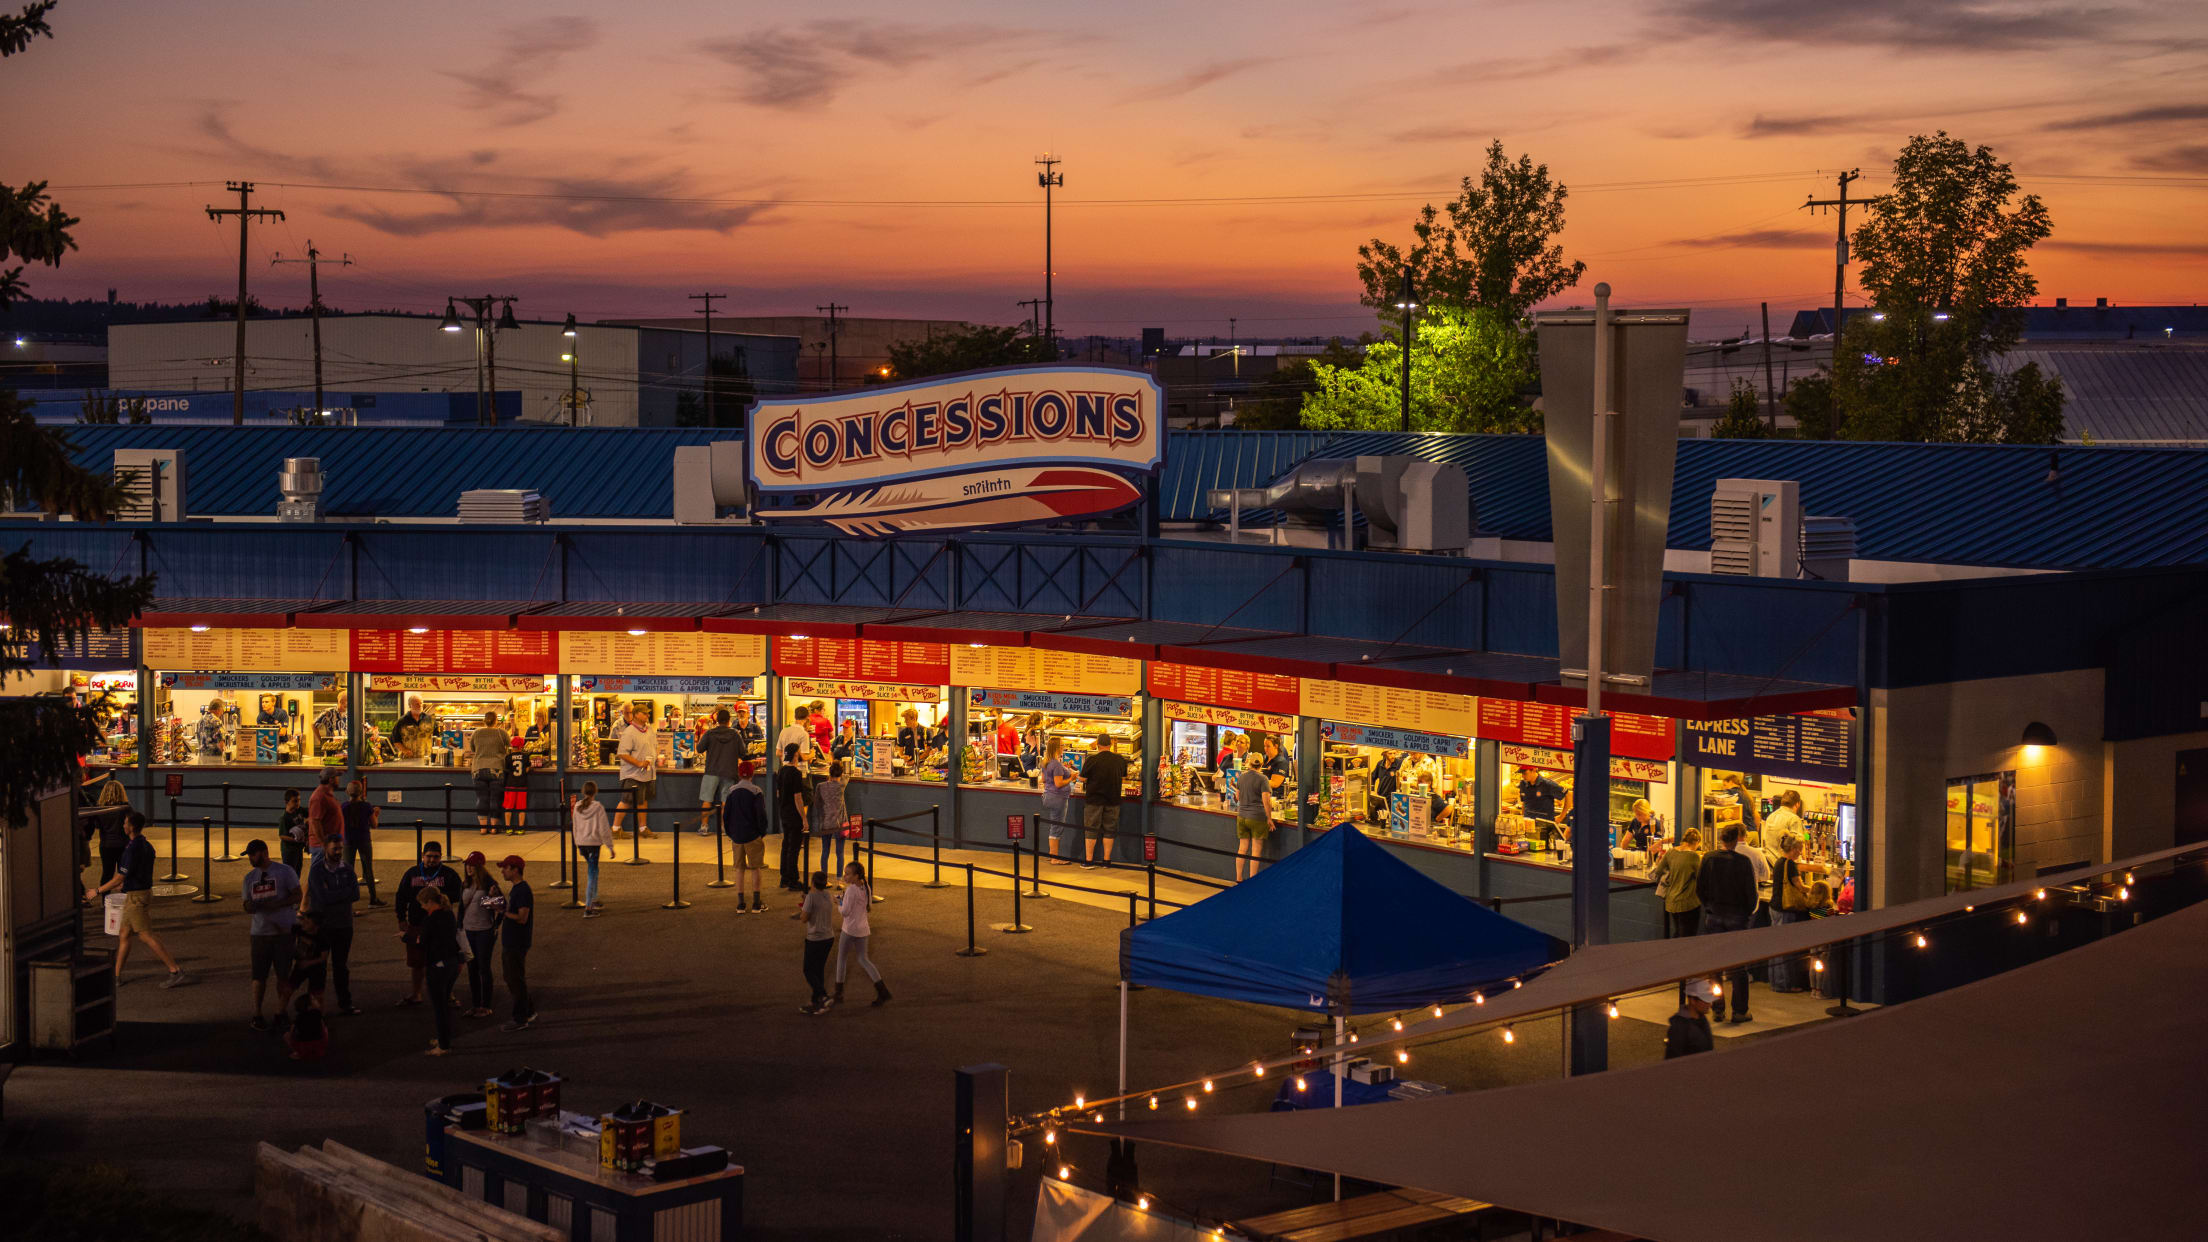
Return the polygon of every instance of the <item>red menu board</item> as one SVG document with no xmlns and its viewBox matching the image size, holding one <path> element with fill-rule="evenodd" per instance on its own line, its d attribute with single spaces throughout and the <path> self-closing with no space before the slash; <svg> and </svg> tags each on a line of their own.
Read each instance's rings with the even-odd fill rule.
<svg viewBox="0 0 2208 1242">
<path fill-rule="evenodd" d="M 1613 755 L 1654 760 L 1670 760 L 1675 750 L 1675 723 L 1671 718 L 1622 712 L 1612 713 L 1612 737 L 1611 746 Z"/>
<path fill-rule="evenodd" d="M 772 641 L 772 668 L 781 676 L 899 682 L 941 685 L 950 683 L 950 656 L 947 644 L 832 638 L 783 638 Z"/>
<path fill-rule="evenodd" d="M 1544 702 L 1481 697 L 1478 708 L 1478 737 L 1487 740 L 1569 751 L 1572 747 L 1571 721 L 1577 709 Z M 1675 722 L 1669 718 L 1630 713 L 1612 713 L 1612 756 L 1654 760 L 1672 759 L 1675 746 Z"/>
<path fill-rule="evenodd" d="M 1154 661 L 1149 667 L 1149 692 L 1156 697 L 1185 702 L 1238 708 L 1251 711 L 1292 715 L 1300 713 L 1301 679 L 1291 676 L 1271 675 Z"/>
<path fill-rule="evenodd" d="M 499 630 L 429 630 L 418 634 L 408 630 L 355 630 L 351 632 L 352 669 L 368 673 L 547 674 L 557 672 L 557 633 L 550 631 Z"/>
</svg>

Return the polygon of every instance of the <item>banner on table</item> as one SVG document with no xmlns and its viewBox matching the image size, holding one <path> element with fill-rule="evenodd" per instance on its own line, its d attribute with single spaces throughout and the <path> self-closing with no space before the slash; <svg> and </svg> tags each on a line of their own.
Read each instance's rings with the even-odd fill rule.
<svg viewBox="0 0 2208 1242">
<path fill-rule="evenodd" d="M 1125 718 L 1132 716 L 1133 700 L 1129 698 L 1098 695 L 1064 694 L 1022 690 L 972 689 L 968 698 L 972 706 L 1006 711 Z"/>
<path fill-rule="evenodd" d="M 852 740 L 854 773 L 860 775 L 886 778 L 894 775 L 892 763 L 893 747 L 888 740 L 862 737 Z"/>
<path fill-rule="evenodd" d="M 829 700 L 840 699 L 926 703 L 938 702 L 942 694 L 941 686 L 933 684 L 906 684 L 813 679 L 789 679 L 784 686 L 786 699 L 801 701 L 813 699 Z"/>
<path fill-rule="evenodd" d="M 1680 759 L 1700 766 L 1732 770 L 1790 780 L 1845 784 L 1854 782 L 1854 718 L 1845 708 L 1831 711 L 1728 720 L 1679 722 Z"/>
<path fill-rule="evenodd" d="M 367 677 L 367 689 L 375 691 L 407 691 L 505 693 L 545 693 L 549 689 L 546 678 L 539 676 L 501 675 L 432 675 L 380 674 Z"/>
<path fill-rule="evenodd" d="M 1153 696 L 1187 703 L 1208 704 L 1271 714 L 1298 714 L 1301 710 L 1301 683 L 1299 678 L 1162 662 L 1149 665 L 1149 691 Z"/>
<path fill-rule="evenodd" d="M 164 672 L 158 674 L 160 684 L 165 688 L 187 690 L 304 691 L 329 691 L 344 689 L 345 677 L 340 674 L 200 672 Z"/>
<path fill-rule="evenodd" d="M 1574 754 L 1570 751 L 1505 743 L 1498 746 L 1498 759 L 1502 764 L 1566 773 L 1575 772 Z M 1663 762 L 1613 756 L 1610 763 L 1610 776 L 1640 781 L 1664 783 L 1669 781 L 1669 766 Z"/>
<path fill-rule="evenodd" d="M 179 626 L 142 629 L 142 654 L 146 667 L 163 669 L 238 671 L 342 672 L 354 670 L 346 630 L 247 628 L 209 628 L 198 631 Z"/>
<path fill-rule="evenodd" d="M 1478 720 L 1478 701 L 1474 696 L 1349 682 L 1303 679 L 1299 688 L 1299 713 L 1324 719 L 1469 738 L 1473 736 Z"/>
<path fill-rule="evenodd" d="M 1469 754 L 1469 739 L 1405 729 L 1385 728 L 1334 721 L 1322 721 L 1319 727 L 1322 739 L 1348 745 L 1420 753 L 1445 757 L 1464 758 Z"/>
<path fill-rule="evenodd" d="M 1162 705 L 1163 713 L 1168 720 L 1193 722 L 1251 731 L 1291 734 L 1295 730 L 1297 718 L 1294 714 L 1263 713 L 1205 704 L 1167 703 Z"/>
<path fill-rule="evenodd" d="M 669 677 L 753 677 L 766 671 L 766 640 L 760 635 L 698 632 L 652 632 L 632 635 L 624 631 L 558 631 L 558 669 L 561 673 Z"/>
<path fill-rule="evenodd" d="M 1133 695 L 1141 692 L 1142 668 L 1140 661 L 1123 657 L 1005 646 L 955 645 L 949 648 L 951 685 L 1081 695 Z"/>
<path fill-rule="evenodd" d="M 575 679 L 576 690 L 587 693 L 716 695 L 743 698 L 755 697 L 755 680 L 747 677 L 610 676 L 582 676 Z"/>
</svg>

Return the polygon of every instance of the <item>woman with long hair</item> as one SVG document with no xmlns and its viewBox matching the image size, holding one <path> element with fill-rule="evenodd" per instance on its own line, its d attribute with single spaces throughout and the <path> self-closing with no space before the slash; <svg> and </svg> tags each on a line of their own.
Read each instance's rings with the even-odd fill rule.
<svg viewBox="0 0 2208 1242">
<path fill-rule="evenodd" d="M 429 885 L 423 887 L 417 900 L 423 915 L 421 942 L 426 969 L 426 986 L 433 1014 L 434 1035 L 427 1055 L 444 1056 L 450 1051 L 453 1035 L 453 1010 L 451 992 L 457 981 L 462 957 L 457 921 L 440 887 Z"/>
<path fill-rule="evenodd" d="M 484 855 L 479 851 L 469 853 L 464 861 L 460 916 L 460 927 L 469 947 L 468 971 L 471 1005 L 464 1016 L 477 1019 L 492 1016 L 495 996 L 492 966 L 492 953 L 503 917 L 503 895 L 498 882 L 492 877 Z"/>
<path fill-rule="evenodd" d="M 892 999 L 880 972 L 869 956 L 871 887 L 865 865 L 853 859 L 843 870 L 845 887 L 841 900 L 841 938 L 837 951 L 835 1002 L 842 1002 L 850 960 L 855 957 L 861 969 L 874 982 L 876 997 L 871 1005 L 878 1007 Z"/>
<path fill-rule="evenodd" d="M 844 828 L 847 815 L 847 783 L 844 778 L 845 768 L 841 760 L 830 762 L 826 777 L 815 787 L 811 801 L 813 835 L 818 843 L 817 865 L 821 871 L 841 872 L 845 854 Z M 835 866 L 831 868 L 829 858 L 831 843 L 834 847 Z"/>
<path fill-rule="evenodd" d="M 572 810 L 572 837 L 574 845 L 585 866 L 584 918 L 596 917 L 603 911 L 599 899 L 600 852 L 613 844 L 606 807 L 597 800 L 598 787 L 594 781 L 585 781 Z"/>
</svg>

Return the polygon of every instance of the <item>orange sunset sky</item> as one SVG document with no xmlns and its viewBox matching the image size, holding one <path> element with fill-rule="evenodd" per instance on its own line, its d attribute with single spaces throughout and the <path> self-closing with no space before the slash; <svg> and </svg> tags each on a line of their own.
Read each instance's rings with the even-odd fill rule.
<svg viewBox="0 0 2208 1242">
<path fill-rule="evenodd" d="M 809 311 L 832 298 L 858 315 L 944 315 L 1016 323 L 1042 283 L 1042 212 L 1031 159 L 1047 149 L 1066 161 L 1056 224 L 1057 320 L 1062 333 L 1225 335 L 1232 314 L 1244 339 L 1361 329 L 1354 248 L 1371 235 L 1401 239 L 1418 204 L 1445 199 L 1491 137 L 1543 161 L 1571 188 L 1566 248 L 1628 303 L 1693 305 L 1698 336 L 1736 331 L 1765 299 L 1778 316 L 1831 300 L 1832 219 L 1800 208 L 1852 165 L 1875 194 L 1907 135 L 1939 128 L 1994 147 L 2049 204 L 2056 233 L 2033 254 L 2043 301 L 2197 302 L 2208 268 L 2208 5 L 2087 0 L 1860 0 L 1839 4 L 1714 0 L 1401 4 L 928 3 L 776 5 L 650 0 L 624 5 L 63 1 L 47 40 L 0 66 L 9 121 L 5 181 L 45 178 L 83 223 L 63 268 L 31 272 L 35 294 L 193 300 L 234 288 L 237 228 L 205 217 L 225 178 L 252 178 L 289 218 L 253 234 L 254 292 L 267 303 L 304 304 L 304 270 L 266 264 L 313 241 L 358 263 L 326 274 L 325 299 L 337 307 L 438 310 L 451 292 L 519 293 L 524 316 L 681 315 L 702 288 L 731 293 L 720 314 Z"/>
</svg>

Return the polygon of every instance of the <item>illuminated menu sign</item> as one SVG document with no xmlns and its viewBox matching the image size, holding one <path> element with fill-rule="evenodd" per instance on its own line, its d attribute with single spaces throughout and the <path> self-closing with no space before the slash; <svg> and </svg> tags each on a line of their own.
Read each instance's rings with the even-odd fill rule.
<svg viewBox="0 0 2208 1242">
<path fill-rule="evenodd" d="M 935 703 L 941 700 L 941 687 L 935 684 L 905 684 L 806 678 L 788 680 L 784 691 L 791 700 L 826 700 L 847 699 L 915 703 Z"/>
<path fill-rule="evenodd" d="M 1061 694 L 1125 696 L 1140 693 L 1142 682 L 1141 662 L 1122 657 L 1017 647 L 956 645 L 949 648 L 952 685 Z"/>
<path fill-rule="evenodd" d="M 315 672 L 345 671 L 351 668 L 347 631 L 337 630 L 214 627 L 198 632 L 182 627 L 145 628 L 142 632 L 144 662 L 150 669 L 239 672 L 278 671 Z"/>
<path fill-rule="evenodd" d="M 558 671 L 573 674 L 679 677 L 750 677 L 765 672 L 765 639 L 757 635 L 689 632 L 647 632 L 635 635 L 622 631 L 562 631 L 558 633 Z"/>
<path fill-rule="evenodd" d="M 1575 772 L 1575 757 L 1571 751 L 1504 743 L 1498 746 L 1498 759 L 1501 764 L 1522 768 L 1531 768 L 1566 773 Z M 1647 782 L 1666 783 L 1670 780 L 1668 764 L 1664 762 L 1613 756 L 1609 764 L 1612 778 Z"/>
<path fill-rule="evenodd" d="M 103 630 L 88 630 L 72 640 L 65 639 L 57 644 L 52 653 L 53 662 L 65 668 L 88 671 L 132 669 L 137 665 L 131 650 L 131 630 Z M 34 666 L 47 665 L 49 660 L 48 650 L 35 641 L 26 644 L 25 658 Z"/>
<path fill-rule="evenodd" d="M 754 678 L 651 676 L 580 676 L 574 682 L 576 690 L 587 693 L 642 694 L 687 694 L 727 696 L 741 698 L 756 698 Z"/>
<path fill-rule="evenodd" d="M 1854 719 L 1843 709 L 1827 712 L 1766 716 L 1745 719 L 1678 722 L 1681 760 L 1697 765 L 1792 780 L 1846 784 L 1854 781 Z"/>
<path fill-rule="evenodd" d="M 1576 709 L 1545 702 L 1481 698 L 1478 705 L 1478 738 L 1565 751 L 1574 748 L 1571 725 Z M 1611 754 L 1645 760 L 1670 760 L 1676 749 L 1674 722 L 1668 718 L 1631 713 L 1606 713 L 1612 721 Z"/>
<path fill-rule="evenodd" d="M 1007 711 L 1125 718 L 1132 715 L 1133 699 L 1125 697 L 1054 693 L 1037 691 L 976 688 L 970 691 L 970 704 L 975 707 Z"/>
<path fill-rule="evenodd" d="M 1296 726 L 1296 715 L 1290 714 L 1253 712 L 1211 705 L 1167 703 L 1162 706 L 1165 717 L 1170 720 L 1207 724 L 1246 730 L 1257 730 L 1279 733 L 1292 733 Z"/>
<path fill-rule="evenodd" d="M 1404 729 L 1388 728 L 1330 721 L 1323 721 L 1319 727 L 1322 739 L 1347 745 L 1397 751 L 1403 751 L 1458 758 L 1466 757 L 1469 750 L 1468 739 Z"/>
<path fill-rule="evenodd" d="M 555 632 L 498 629 L 430 630 L 350 630 L 351 668 L 356 671 L 376 673 L 545 674 L 558 672 L 558 644 Z"/>
<path fill-rule="evenodd" d="M 282 673 L 165 672 L 158 673 L 159 683 L 165 688 L 191 690 L 306 691 L 327 691 L 343 689 L 343 676 L 339 674 Z"/>
<path fill-rule="evenodd" d="M 947 644 L 831 638 L 786 638 L 773 641 L 773 670 L 782 676 L 928 684 L 934 687 L 951 683 L 950 650 Z M 932 691 L 925 698 L 937 697 Z"/>
<path fill-rule="evenodd" d="M 366 678 L 365 685 L 371 691 L 416 691 L 494 693 L 545 693 L 549 689 L 545 677 L 526 675 L 461 675 L 373 674 Z"/>
<path fill-rule="evenodd" d="M 1442 692 L 1346 682 L 1305 679 L 1300 683 L 1299 704 L 1301 714 L 1331 720 L 1464 738 L 1472 738 L 1477 722 L 1477 700 L 1472 696 Z"/>
<path fill-rule="evenodd" d="M 1149 665 L 1149 690 L 1154 696 L 1190 703 L 1215 705 L 1263 713 L 1296 714 L 1301 710 L 1301 682 L 1299 678 L 1162 662 Z"/>
</svg>

